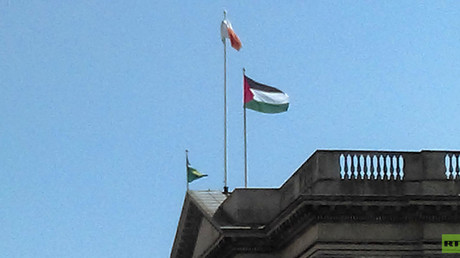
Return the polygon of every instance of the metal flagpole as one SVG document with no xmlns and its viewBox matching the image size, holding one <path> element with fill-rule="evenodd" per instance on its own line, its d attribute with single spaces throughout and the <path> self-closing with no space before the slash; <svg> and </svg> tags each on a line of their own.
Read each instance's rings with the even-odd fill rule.
<svg viewBox="0 0 460 258">
<path fill-rule="evenodd" d="M 227 106 L 226 85 L 226 39 L 222 38 L 224 46 L 224 193 L 226 194 L 228 193 L 227 178 Z M 224 20 L 226 20 L 226 12 L 224 9 Z"/>
<path fill-rule="evenodd" d="M 189 191 L 189 187 L 188 176 L 188 164 L 189 166 L 188 162 L 189 164 L 188 159 L 188 151 L 186 148 L 185 152 L 186 156 L 186 174 L 187 188 L 187 192 Z"/>
<path fill-rule="evenodd" d="M 244 130 L 244 168 L 245 184 L 245 188 L 247 188 L 248 173 L 247 168 L 247 140 L 246 121 L 246 109 L 244 100 L 245 92 L 244 93 L 245 89 L 244 83 L 245 79 L 245 68 L 243 68 L 243 106 Z"/>
</svg>

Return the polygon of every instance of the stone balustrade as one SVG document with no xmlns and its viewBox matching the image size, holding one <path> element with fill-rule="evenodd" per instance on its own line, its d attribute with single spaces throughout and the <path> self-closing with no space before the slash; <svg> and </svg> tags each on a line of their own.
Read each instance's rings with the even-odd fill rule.
<svg viewBox="0 0 460 258">
<path fill-rule="evenodd" d="M 460 152 L 448 151 L 393 152 L 387 151 L 363 151 L 341 150 L 319 150 L 314 153 L 294 174 L 280 189 L 284 198 L 291 200 L 302 194 L 343 195 L 393 195 L 397 196 L 406 195 L 454 195 L 459 193 L 460 182 Z"/>
<path fill-rule="evenodd" d="M 221 208 L 235 220 L 245 223 L 252 223 L 256 220 L 266 222 L 285 209 L 290 205 L 297 202 L 307 202 L 311 204 L 320 205 L 333 202 L 339 205 L 344 202 L 350 202 L 354 205 L 365 205 L 369 202 L 374 204 L 381 200 L 388 205 L 392 205 L 393 201 L 399 205 L 403 202 L 429 202 L 436 201 L 437 205 L 460 205 L 460 152 L 450 151 L 431 151 L 409 152 L 336 150 L 335 150 L 318 150 L 278 189 L 235 189 L 223 204 Z"/>
</svg>

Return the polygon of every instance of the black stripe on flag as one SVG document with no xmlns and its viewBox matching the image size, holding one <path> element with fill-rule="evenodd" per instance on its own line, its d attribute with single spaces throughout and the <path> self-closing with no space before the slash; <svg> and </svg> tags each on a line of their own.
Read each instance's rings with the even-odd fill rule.
<svg viewBox="0 0 460 258">
<path fill-rule="evenodd" d="M 274 87 L 269 86 L 264 84 L 259 83 L 253 80 L 246 76 L 245 77 L 245 78 L 248 83 L 250 88 L 267 92 L 276 92 L 283 93 L 282 91 Z"/>
</svg>

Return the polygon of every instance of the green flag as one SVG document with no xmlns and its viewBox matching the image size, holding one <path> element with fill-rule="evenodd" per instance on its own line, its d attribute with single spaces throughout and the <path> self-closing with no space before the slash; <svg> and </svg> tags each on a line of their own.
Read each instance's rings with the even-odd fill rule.
<svg viewBox="0 0 460 258">
<path fill-rule="evenodd" d="M 200 178 L 208 176 L 205 174 L 203 174 L 196 170 L 195 168 L 191 167 L 187 156 L 187 182 L 189 183 L 195 180 Z"/>
</svg>

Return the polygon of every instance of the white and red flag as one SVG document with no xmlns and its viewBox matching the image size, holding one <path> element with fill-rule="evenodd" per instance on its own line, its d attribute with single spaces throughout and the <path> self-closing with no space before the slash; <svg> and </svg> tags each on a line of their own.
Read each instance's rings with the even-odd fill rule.
<svg viewBox="0 0 460 258">
<path fill-rule="evenodd" d="M 234 31 L 230 22 L 226 19 L 224 19 L 221 24 L 221 36 L 223 43 L 226 39 L 226 38 L 230 39 L 231 45 L 232 47 L 238 51 L 241 49 L 242 45 L 241 41 L 240 40 Z"/>
</svg>

